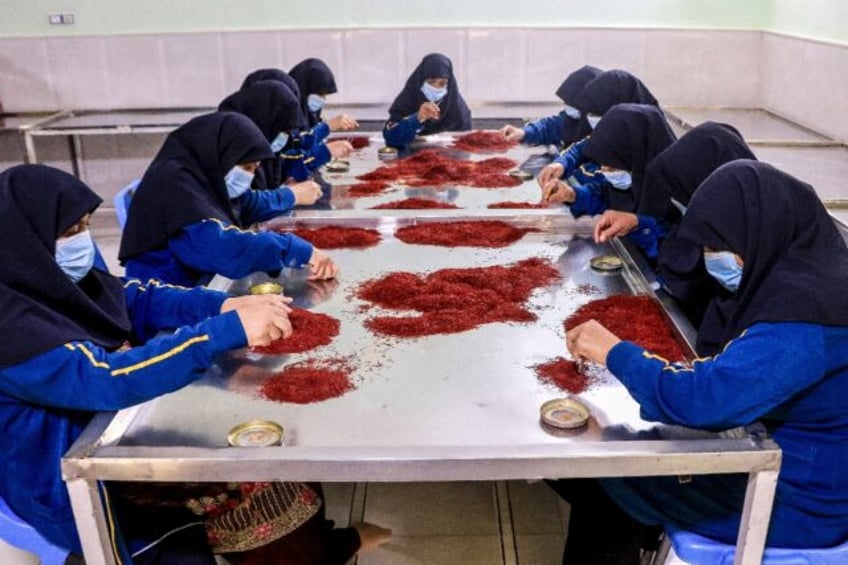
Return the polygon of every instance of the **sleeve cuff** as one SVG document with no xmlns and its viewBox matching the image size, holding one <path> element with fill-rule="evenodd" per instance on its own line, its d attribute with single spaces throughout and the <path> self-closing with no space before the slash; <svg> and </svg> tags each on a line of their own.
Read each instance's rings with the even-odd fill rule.
<svg viewBox="0 0 848 565">
<path fill-rule="evenodd" d="M 284 264 L 289 267 L 302 268 L 307 265 L 312 255 L 313 246 L 310 243 L 295 235 L 289 234 L 290 240 L 288 250 L 284 259 Z"/>
<path fill-rule="evenodd" d="M 627 368 L 637 361 L 642 356 L 644 349 L 631 342 L 626 341 L 622 341 L 611 348 L 607 355 L 606 362 L 607 368 L 621 381 L 626 384 L 624 378 Z"/>
<path fill-rule="evenodd" d="M 247 337 L 237 313 L 234 310 L 227 313 L 215 316 L 205 321 L 206 330 L 210 337 L 212 346 L 216 354 L 247 346 Z"/>
</svg>

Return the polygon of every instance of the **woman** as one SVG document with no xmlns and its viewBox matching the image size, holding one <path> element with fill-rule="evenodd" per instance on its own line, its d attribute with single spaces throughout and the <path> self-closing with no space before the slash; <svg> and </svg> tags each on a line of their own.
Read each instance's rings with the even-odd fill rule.
<svg viewBox="0 0 848 565">
<path fill-rule="evenodd" d="M 443 54 L 432 53 L 425 56 L 410 76 L 403 89 L 395 99 L 389 110 L 389 119 L 383 129 L 383 135 L 387 145 L 392 147 L 403 148 L 411 144 L 417 135 L 428 135 L 445 131 L 466 131 L 471 129 L 471 113 L 458 88 L 450 59 Z"/>
<path fill-rule="evenodd" d="M 576 105 L 585 86 L 602 73 L 600 68 L 586 65 L 569 74 L 557 90 L 556 94 L 563 102 L 565 106 L 564 110 L 558 114 L 529 123 L 522 128 L 506 125 L 499 132 L 509 141 L 516 141 L 529 145 L 555 145 L 560 148 L 568 146 L 584 137 L 578 135 L 584 131 L 581 125 L 581 119 L 583 115 Z"/>
<path fill-rule="evenodd" d="M 0 317 L 0 428 L 7 439 L 0 448 L 0 495 L 15 512 L 53 543 L 81 555 L 81 549 L 59 463 L 96 411 L 118 410 L 184 387 L 201 376 L 218 354 L 240 347 L 266 344 L 291 333 L 286 302 L 282 296 L 230 298 L 225 294 L 204 289 L 185 290 L 153 284 L 145 286 L 135 279 L 125 283 L 109 274 L 90 233 L 87 222 L 102 200 L 80 181 L 62 171 L 39 165 L 22 165 L 0 173 Z M 201 554 L 209 554 L 203 529 L 190 528 L 169 538 L 155 550 L 166 555 L 170 548 L 199 543 Z M 168 519 L 186 525 L 197 521 L 189 515 L 173 512 Z M 148 538 L 165 532 L 163 524 L 148 524 Z M 154 338 L 159 331 L 179 327 L 179 331 Z"/>
<path fill-rule="evenodd" d="M 606 113 L 617 104 L 628 103 L 658 106 L 658 101 L 644 84 L 635 76 L 625 71 L 615 69 L 602 73 L 587 84 L 582 90 L 575 104 L 585 119 L 580 121 L 574 142 L 565 148 L 555 160 L 540 172 L 537 181 L 544 194 L 550 192 L 558 179 L 566 179 L 574 186 L 601 184 L 604 178 L 597 172 L 597 164 L 584 156 L 583 152 L 594 129 Z"/>
<path fill-rule="evenodd" d="M 301 108 L 307 118 L 308 127 L 313 129 L 320 124 L 325 123 L 328 131 L 345 131 L 357 128 L 359 123 L 349 115 L 343 114 L 330 119 L 325 122 L 322 116 L 323 109 L 326 102 L 326 97 L 337 92 L 337 88 L 333 73 L 323 60 L 315 58 L 308 58 L 294 66 L 289 72 L 290 76 L 297 82 L 300 90 Z"/>
<path fill-rule="evenodd" d="M 754 155 L 738 131 L 730 125 L 713 122 L 706 122 L 693 128 L 652 160 L 646 171 L 637 214 L 608 209 L 595 224 L 595 238 L 599 243 L 616 236 L 626 235 L 645 223 L 645 217 L 654 217 L 670 226 L 668 234 L 660 241 L 656 263 L 658 278 L 663 286 L 674 298 L 693 324 L 700 329 L 695 347 L 700 356 L 716 353 L 724 317 L 713 298 L 725 292 L 705 270 L 701 249 L 689 241 L 678 237 L 677 230 L 684 211 L 697 187 L 720 166 L 737 159 L 755 159 Z"/>
<path fill-rule="evenodd" d="M 583 152 L 586 157 L 599 164 L 604 182 L 590 186 L 572 187 L 564 181 L 557 181 L 545 200 L 566 203 L 575 217 L 585 214 L 596 215 L 609 208 L 634 213 L 643 188 L 646 166 L 660 153 L 677 139 L 657 106 L 637 104 L 618 104 L 608 111 L 598 124 Z M 638 245 L 646 240 L 656 246 L 656 239 L 665 233 L 662 225 L 653 218 L 646 217 L 645 225 L 631 236 Z M 656 256 L 656 248 L 646 248 L 646 254 Z"/>
<path fill-rule="evenodd" d="M 302 181 L 309 176 L 305 155 L 293 148 L 297 129 L 304 119 L 296 95 L 280 81 L 270 81 L 257 82 L 230 95 L 219 104 L 218 110 L 240 113 L 248 117 L 262 132 L 269 143 L 275 157 L 262 162 L 256 172 L 252 188 L 263 189 L 280 189 L 280 211 L 286 211 L 297 205 L 311 205 L 321 196 L 320 186 L 313 181 Z M 290 178 L 302 180 L 289 186 L 281 186 Z"/>
<path fill-rule="evenodd" d="M 128 276 L 143 280 L 154 279 L 187 287 L 205 283 L 216 273 L 236 280 L 256 271 L 276 273 L 285 267 L 305 268 L 308 264 L 313 279 L 334 278 L 338 271 L 334 263 L 318 249 L 294 235 L 246 230 L 252 224 L 279 215 L 285 207 L 284 199 L 275 191 L 258 191 L 250 189 L 255 171 L 261 161 L 272 158 L 273 154 L 264 135 L 247 117 L 236 113 L 218 112 L 194 118 L 170 134 L 144 176 L 133 197 L 121 242 L 119 256 Z"/>
<path fill-rule="evenodd" d="M 695 192 L 680 224 L 679 235 L 702 247 L 706 269 L 729 293 L 720 300 L 728 317 L 721 339 L 723 350 L 715 356 L 696 360 L 690 368 L 670 363 L 618 338 L 593 320 L 569 330 L 566 344 L 574 357 L 606 365 L 636 399 L 645 419 L 715 431 L 761 421 L 782 450 L 782 462 L 767 540 L 767 547 L 830 547 L 848 539 L 848 441 L 848 411 L 843 400 L 848 392 L 848 295 L 844 291 L 848 273 L 848 249 L 812 187 L 764 163 L 740 159 L 719 167 Z M 738 530 L 747 477 L 743 475 L 697 476 L 691 483 L 681 484 L 673 477 L 601 480 L 607 493 L 638 522 L 671 526 L 732 544 Z M 607 546 L 620 543 L 605 529 Z"/>
</svg>

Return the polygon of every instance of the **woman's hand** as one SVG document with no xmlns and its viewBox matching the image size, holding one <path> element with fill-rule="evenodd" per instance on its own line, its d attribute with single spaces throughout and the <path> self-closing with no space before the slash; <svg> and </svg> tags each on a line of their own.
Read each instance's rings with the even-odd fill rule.
<svg viewBox="0 0 848 565">
<path fill-rule="evenodd" d="M 315 280 L 330 279 L 334 278 L 338 275 L 339 269 L 335 263 L 330 258 L 317 248 L 314 248 L 309 263 L 310 274 L 307 280 Z"/>
<path fill-rule="evenodd" d="M 247 345 L 251 347 L 260 346 L 265 346 L 276 340 L 289 337 L 293 331 L 288 315 L 290 311 L 284 296 L 278 295 L 259 295 L 234 298 L 228 300 L 238 301 L 235 307 L 230 304 L 229 309 L 234 309 L 238 315 L 247 338 Z M 221 312 L 225 312 L 224 305 Z"/>
<path fill-rule="evenodd" d="M 551 203 L 559 203 L 572 204 L 576 199 L 576 193 L 572 187 L 565 182 L 558 179 L 554 179 L 547 185 L 543 186 L 542 202 L 550 204 Z"/>
<path fill-rule="evenodd" d="M 590 320 L 577 326 L 566 333 L 566 347 L 576 360 L 585 360 L 605 366 L 608 352 L 621 341 L 617 336 L 595 320 Z"/>
<path fill-rule="evenodd" d="M 558 163 L 551 163 L 542 169 L 537 177 L 537 183 L 543 190 L 555 180 L 559 180 L 562 176 L 564 172 L 564 166 Z"/>
<path fill-rule="evenodd" d="M 341 114 L 326 121 L 331 131 L 348 131 L 359 127 L 358 121 L 351 116 L 346 114 Z"/>
<path fill-rule="evenodd" d="M 315 203 L 323 195 L 320 185 L 314 181 L 310 180 L 297 183 L 289 186 L 295 197 L 295 205 L 310 205 Z"/>
<path fill-rule="evenodd" d="M 422 123 L 428 120 L 438 120 L 440 117 L 440 111 L 439 107 L 435 104 L 428 101 L 421 104 L 418 113 L 418 121 Z"/>
<path fill-rule="evenodd" d="M 343 140 L 336 141 L 329 141 L 325 144 L 329 150 L 332 157 L 334 159 L 342 158 L 347 156 L 354 151 L 353 145 L 349 141 Z"/>
<path fill-rule="evenodd" d="M 594 228 L 594 241 L 597 243 L 602 243 L 613 237 L 626 235 L 632 232 L 638 225 L 638 218 L 636 214 L 614 210 L 606 210 L 602 215 L 595 223 Z"/>
<path fill-rule="evenodd" d="M 266 294 L 262 295 L 248 295 L 231 297 L 226 299 L 222 304 L 220 311 L 222 314 L 232 310 L 237 310 L 240 308 L 256 305 L 273 310 L 282 312 L 287 314 L 291 312 L 289 305 L 293 299 L 281 294 Z"/>
<path fill-rule="evenodd" d="M 505 125 L 498 131 L 504 138 L 506 140 L 511 142 L 512 141 L 521 142 L 525 136 L 525 132 L 523 128 L 519 128 L 511 125 Z"/>
</svg>

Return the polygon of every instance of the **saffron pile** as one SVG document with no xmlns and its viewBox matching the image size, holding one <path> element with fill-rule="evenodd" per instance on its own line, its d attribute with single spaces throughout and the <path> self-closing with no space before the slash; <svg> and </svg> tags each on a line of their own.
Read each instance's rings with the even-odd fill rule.
<svg viewBox="0 0 848 565">
<path fill-rule="evenodd" d="M 548 208 L 548 204 L 539 202 L 538 203 L 528 202 L 504 201 L 489 204 L 486 208 L 493 209 L 544 209 Z"/>
<path fill-rule="evenodd" d="M 354 135 L 352 136 L 334 136 L 327 140 L 327 141 L 331 142 L 336 141 L 348 141 L 353 146 L 354 150 L 357 150 L 366 147 L 370 146 L 370 140 L 368 136 L 360 135 Z"/>
<path fill-rule="evenodd" d="M 381 239 L 379 232 L 373 229 L 328 226 L 315 229 L 297 229 L 293 233 L 321 249 L 360 248 L 365 248 L 377 245 Z"/>
<path fill-rule="evenodd" d="M 684 359 L 683 351 L 659 306 L 653 299 L 647 296 L 614 295 L 587 303 L 564 321 L 566 331 L 590 319 L 595 319 L 621 339 L 633 342 L 649 351 L 670 361 L 679 361 Z"/>
<path fill-rule="evenodd" d="M 348 186 L 347 195 L 350 197 L 362 197 L 373 196 L 384 192 L 391 186 L 386 182 L 374 180 L 359 183 Z"/>
<path fill-rule="evenodd" d="M 539 231 L 533 228 L 516 228 L 503 221 L 486 220 L 488 221 L 479 221 L 436 222 L 407 226 L 397 229 L 395 233 L 396 237 L 407 244 L 436 245 L 451 247 L 465 246 L 494 248 L 507 246 L 522 238 L 526 233 Z"/>
<path fill-rule="evenodd" d="M 449 185 L 462 185 L 486 188 L 512 187 L 521 185 L 522 181 L 505 173 L 517 165 L 517 161 L 505 158 L 493 158 L 482 160 L 477 162 L 453 158 L 447 155 L 443 149 L 427 149 L 405 158 L 393 161 L 368 173 L 358 176 L 356 180 L 369 181 L 403 183 L 411 187 L 427 187 Z"/>
<path fill-rule="evenodd" d="M 371 209 L 457 209 L 458 207 L 454 204 L 428 199 L 415 197 L 386 203 L 371 207 Z"/>
<path fill-rule="evenodd" d="M 536 315 L 529 311 L 524 304 L 534 289 L 552 284 L 560 279 L 559 271 L 547 260 L 532 258 L 511 265 L 461 269 L 443 269 L 424 276 L 406 272 L 397 272 L 363 283 L 357 293 L 357 297 L 386 309 L 415 311 L 420 315 L 398 317 L 392 316 L 377 316 L 366 321 L 364 326 L 375 333 L 397 337 L 417 337 L 438 334 L 450 334 L 470 330 L 484 324 L 498 322 L 530 322 L 536 320 Z"/>
<path fill-rule="evenodd" d="M 283 371 L 275 374 L 263 382 L 259 393 L 265 398 L 272 401 L 302 404 L 318 402 L 332 398 L 338 397 L 355 388 L 350 378 L 351 369 L 346 361 L 342 359 L 331 359 L 320 361 L 311 360 L 287 366 Z"/>
<path fill-rule="evenodd" d="M 550 361 L 542 364 L 535 365 L 534 369 L 540 381 L 554 386 L 561 390 L 576 394 L 584 392 L 588 387 L 590 383 L 590 378 L 579 370 L 579 366 L 575 361 L 566 359 L 562 357 L 557 357 Z"/>
<path fill-rule="evenodd" d="M 452 146 L 457 149 L 472 152 L 481 152 L 485 151 L 492 152 L 503 152 L 517 145 L 517 141 L 507 141 L 498 131 L 489 131 L 477 130 L 456 138 Z"/>
<path fill-rule="evenodd" d="M 290 337 L 277 340 L 266 346 L 252 347 L 253 351 L 266 354 L 277 354 L 300 353 L 328 344 L 338 335 L 340 327 L 340 321 L 325 314 L 309 312 L 303 309 L 293 308 L 289 315 L 289 319 L 293 327 L 293 332 Z"/>
</svg>

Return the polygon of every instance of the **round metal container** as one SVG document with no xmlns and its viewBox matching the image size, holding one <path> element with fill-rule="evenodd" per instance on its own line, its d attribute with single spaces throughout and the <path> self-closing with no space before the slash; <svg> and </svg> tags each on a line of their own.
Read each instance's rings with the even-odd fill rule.
<svg viewBox="0 0 848 565">
<path fill-rule="evenodd" d="M 566 429 L 572 429 L 581 427 L 586 425 L 590 414 L 588 409 L 584 404 L 572 397 L 554 399 L 547 401 L 540 406 L 540 416 L 542 421 L 546 424 L 557 428 Z"/>
<path fill-rule="evenodd" d="M 277 294 L 281 294 L 285 288 L 282 285 L 276 282 L 264 282 L 255 284 L 249 287 L 249 293 L 252 295 Z"/>
<path fill-rule="evenodd" d="M 520 169 L 514 169 L 510 170 L 508 174 L 513 177 L 522 180 L 529 180 L 533 178 L 533 174 L 531 172 Z"/>
<path fill-rule="evenodd" d="M 592 269 L 605 272 L 612 272 L 620 270 L 622 268 L 623 264 L 622 260 L 618 257 L 614 255 L 603 255 L 594 257 L 590 261 L 590 265 Z"/>
<path fill-rule="evenodd" d="M 350 169 L 350 165 L 349 161 L 343 160 L 333 160 L 326 164 L 327 171 L 332 172 L 346 172 Z"/>
<path fill-rule="evenodd" d="M 391 147 L 383 147 L 378 150 L 378 158 L 382 160 L 391 160 L 397 158 L 398 154 L 398 149 Z"/>
<path fill-rule="evenodd" d="M 274 422 L 266 420 L 254 420 L 239 424 L 232 428 L 228 433 L 227 440 L 229 445 L 235 447 L 256 447 L 279 446 L 283 444 L 285 435 L 284 428 L 278 424 Z"/>
</svg>

